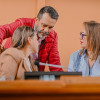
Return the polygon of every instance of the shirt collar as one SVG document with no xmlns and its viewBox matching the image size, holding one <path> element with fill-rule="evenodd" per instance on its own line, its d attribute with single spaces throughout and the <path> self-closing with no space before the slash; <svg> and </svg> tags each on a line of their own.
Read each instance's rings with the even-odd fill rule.
<svg viewBox="0 0 100 100">
<path fill-rule="evenodd" d="M 87 53 L 87 50 L 85 48 L 83 51 L 83 55 Z"/>
</svg>

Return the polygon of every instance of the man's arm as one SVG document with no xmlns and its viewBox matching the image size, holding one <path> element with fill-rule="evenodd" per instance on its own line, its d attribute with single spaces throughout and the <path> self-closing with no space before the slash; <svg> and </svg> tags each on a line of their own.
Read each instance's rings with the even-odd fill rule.
<svg viewBox="0 0 100 100">
<path fill-rule="evenodd" d="M 60 59 L 58 49 L 58 43 L 57 45 L 58 38 L 56 33 L 55 39 L 49 54 L 48 61 L 49 64 L 62 65 L 60 63 Z M 63 71 L 62 68 L 49 67 L 50 71 Z"/>
<path fill-rule="evenodd" d="M 22 26 L 28 26 L 33 27 L 35 22 L 36 21 L 32 18 L 20 18 L 16 20 L 16 21 L 9 24 L 3 25 L 0 26 L 0 44 L 2 44 L 3 39 L 10 37 L 12 37 L 13 33 L 17 27 Z"/>
</svg>

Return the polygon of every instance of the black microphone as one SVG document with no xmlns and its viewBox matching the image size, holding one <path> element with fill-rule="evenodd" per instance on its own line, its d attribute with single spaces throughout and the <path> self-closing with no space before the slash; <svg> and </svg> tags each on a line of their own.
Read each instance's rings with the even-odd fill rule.
<svg viewBox="0 0 100 100">
<path fill-rule="evenodd" d="M 39 61 L 37 60 L 35 60 L 34 64 L 38 66 L 39 66 Z"/>
<path fill-rule="evenodd" d="M 50 67 L 62 68 L 67 69 L 69 68 L 59 65 L 56 65 L 52 64 L 42 63 L 37 60 L 35 60 L 34 64 L 38 66 L 40 65 L 44 65 L 45 66 L 46 65 Z"/>
</svg>

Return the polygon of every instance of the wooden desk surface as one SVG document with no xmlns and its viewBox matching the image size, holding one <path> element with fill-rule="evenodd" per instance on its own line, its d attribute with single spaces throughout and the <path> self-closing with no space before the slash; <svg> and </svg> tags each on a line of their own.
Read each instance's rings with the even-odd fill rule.
<svg viewBox="0 0 100 100">
<path fill-rule="evenodd" d="M 26 100 L 29 99 L 46 100 L 55 100 L 53 99 L 62 100 L 60 99 L 64 100 L 68 99 L 69 100 L 83 100 L 89 99 L 93 100 L 96 99 L 100 100 L 100 77 L 87 77 L 73 76 L 68 76 L 66 77 L 62 76 L 60 80 L 52 81 L 48 81 L 32 80 L 15 81 L 6 81 L 0 82 L 0 100 L 18 100 L 22 99 Z"/>
</svg>

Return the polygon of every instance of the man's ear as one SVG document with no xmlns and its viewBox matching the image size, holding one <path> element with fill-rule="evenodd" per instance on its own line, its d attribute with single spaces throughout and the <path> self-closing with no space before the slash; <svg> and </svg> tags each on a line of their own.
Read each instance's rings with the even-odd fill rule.
<svg viewBox="0 0 100 100">
<path fill-rule="evenodd" d="M 36 24 L 39 20 L 38 17 L 36 17 L 35 20 Z"/>
<path fill-rule="evenodd" d="M 35 25 L 37 26 L 39 20 L 36 16 L 35 21 Z"/>
<path fill-rule="evenodd" d="M 38 19 L 38 17 L 35 17 L 35 21 L 39 20 Z"/>
</svg>

